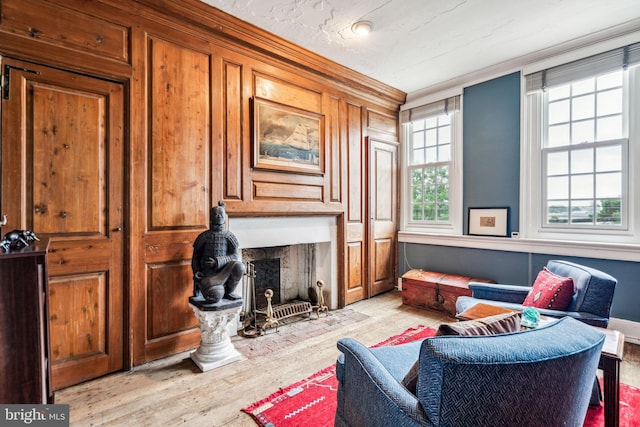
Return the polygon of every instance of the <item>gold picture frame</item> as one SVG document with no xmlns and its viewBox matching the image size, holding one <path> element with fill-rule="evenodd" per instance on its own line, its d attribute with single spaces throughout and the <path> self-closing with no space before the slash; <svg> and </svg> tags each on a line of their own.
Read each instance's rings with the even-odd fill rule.
<svg viewBox="0 0 640 427">
<path fill-rule="evenodd" d="M 253 168 L 290 172 L 322 175 L 324 171 L 324 115 L 258 98 L 254 98 L 253 103 L 254 128 L 253 143 Z"/>
</svg>

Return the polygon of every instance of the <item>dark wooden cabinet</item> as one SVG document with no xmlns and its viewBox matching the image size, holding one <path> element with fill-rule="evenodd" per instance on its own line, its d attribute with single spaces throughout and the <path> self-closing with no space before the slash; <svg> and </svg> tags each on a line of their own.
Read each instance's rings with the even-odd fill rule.
<svg viewBox="0 0 640 427">
<path fill-rule="evenodd" d="M 0 390 L 0 403 L 5 404 L 53 403 L 53 395 L 50 385 L 50 370 L 48 365 L 47 300 L 47 284 L 46 259 L 47 240 L 18 251 L 3 253 L 0 249 L 0 337 L 0 376 L 2 383 Z"/>
</svg>

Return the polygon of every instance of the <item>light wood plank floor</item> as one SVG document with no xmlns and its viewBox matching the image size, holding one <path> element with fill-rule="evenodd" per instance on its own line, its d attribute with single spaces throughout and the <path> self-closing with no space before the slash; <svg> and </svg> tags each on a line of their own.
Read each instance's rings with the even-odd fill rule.
<svg viewBox="0 0 640 427">
<path fill-rule="evenodd" d="M 337 340 L 343 337 L 355 338 L 367 345 L 373 345 L 408 328 L 421 324 L 436 328 L 440 323 L 455 321 L 442 313 L 402 306 L 400 291 L 393 291 L 376 297 L 350 305 L 344 309 L 331 312 L 317 321 L 314 317 L 269 331 L 264 336 L 257 338 L 234 337 L 233 341 L 237 349 L 245 356 L 242 360 L 202 374 L 189 357 L 189 352 L 182 353 L 123 372 L 58 391 L 55 397 L 57 403 L 70 404 L 71 426 L 256 426 L 251 417 L 239 410 L 283 387 L 307 377 L 334 362 L 339 353 L 336 347 Z M 625 344 L 625 361 L 622 365 L 622 382 L 640 387 L 640 346 Z"/>
</svg>

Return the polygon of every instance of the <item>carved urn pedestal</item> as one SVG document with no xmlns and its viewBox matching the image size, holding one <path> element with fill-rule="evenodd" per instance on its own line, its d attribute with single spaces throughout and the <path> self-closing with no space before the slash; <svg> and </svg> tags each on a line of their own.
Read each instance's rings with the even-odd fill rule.
<svg viewBox="0 0 640 427">
<path fill-rule="evenodd" d="M 201 297 L 189 297 L 189 304 L 198 319 L 201 332 L 201 340 L 199 348 L 191 353 L 191 358 L 198 367 L 204 372 L 239 360 L 243 357 L 235 348 L 230 338 L 228 327 L 241 310 L 242 300 L 231 300 L 223 299 L 216 303 L 209 303 Z"/>
</svg>

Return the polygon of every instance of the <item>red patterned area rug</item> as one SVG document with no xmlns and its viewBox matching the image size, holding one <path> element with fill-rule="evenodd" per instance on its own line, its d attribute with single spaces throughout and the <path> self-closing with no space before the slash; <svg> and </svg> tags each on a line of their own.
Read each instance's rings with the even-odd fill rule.
<svg viewBox="0 0 640 427">
<path fill-rule="evenodd" d="M 640 426 L 640 388 L 635 387 L 621 383 L 620 388 L 620 418 L 619 427 L 636 427 Z M 602 403 L 597 407 L 589 407 L 583 426 L 586 427 L 599 427 L 604 426 L 604 407 Z M 602 379 L 601 381 L 601 389 L 603 389 Z"/>
<path fill-rule="evenodd" d="M 300 426 L 331 427 L 334 423 L 334 417 L 337 404 L 336 397 L 338 383 L 335 373 L 335 364 L 314 374 L 308 378 L 281 389 L 266 398 L 256 402 L 241 410 L 252 416 L 258 425 L 264 427 L 296 427 Z M 621 384 L 620 421 L 620 427 L 631 427 L 640 426 L 640 389 L 634 387 Z M 402 344 L 435 335 L 435 329 L 421 325 L 415 328 L 411 328 L 372 347 L 377 347 Z M 604 413 L 603 404 L 598 407 L 589 409 L 583 427 L 599 427 L 604 426 Z"/>
</svg>

